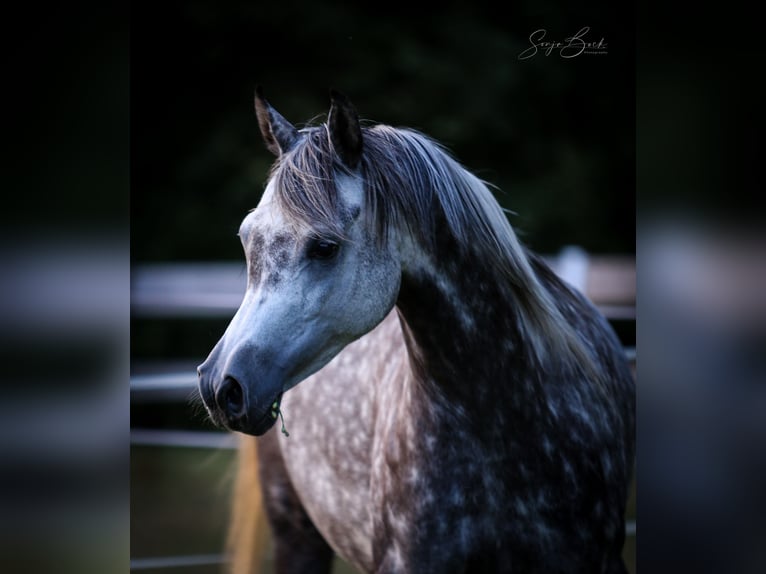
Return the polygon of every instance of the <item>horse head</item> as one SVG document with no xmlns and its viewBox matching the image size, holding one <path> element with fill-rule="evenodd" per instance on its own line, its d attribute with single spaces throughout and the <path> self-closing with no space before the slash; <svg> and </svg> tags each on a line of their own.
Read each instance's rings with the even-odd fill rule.
<svg viewBox="0 0 766 574">
<path fill-rule="evenodd" d="M 248 280 L 245 296 L 231 323 L 204 363 L 198 367 L 200 393 L 213 421 L 230 429 L 260 436 L 272 427 L 277 417 L 282 394 L 324 366 L 349 343 L 368 332 L 384 319 L 395 303 L 402 275 L 394 241 L 381 241 L 364 216 L 368 208 L 361 164 L 364 143 L 357 113 L 345 96 L 333 91 L 327 125 L 299 130 L 280 115 L 257 89 L 255 100 L 256 115 L 266 146 L 278 157 L 259 205 L 244 218 L 238 232 L 247 260 Z"/>
</svg>

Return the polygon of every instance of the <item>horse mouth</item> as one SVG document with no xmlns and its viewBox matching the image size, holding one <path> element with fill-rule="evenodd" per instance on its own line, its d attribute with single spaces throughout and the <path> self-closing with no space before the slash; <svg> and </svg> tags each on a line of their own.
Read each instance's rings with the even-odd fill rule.
<svg viewBox="0 0 766 574">
<path fill-rule="evenodd" d="M 230 430 L 236 430 L 254 436 L 261 436 L 271 429 L 278 419 L 280 414 L 281 402 L 283 393 L 279 393 L 269 404 L 268 409 L 259 417 L 254 419 L 254 421 L 251 425 L 250 420 L 241 421 L 245 424 L 240 425 L 243 428 L 233 428 Z"/>
<path fill-rule="evenodd" d="M 223 405 L 216 401 L 212 390 L 203 385 L 199 386 L 199 394 L 213 424 L 222 429 L 256 436 L 260 436 L 269 431 L 281 414 L 280 410 L 283 392 L 277 392 L 265 405 L 259 400 L 253 407 L 249 408 L 245 405 L 238 405 L 233 409 L 227 409 L 227 405 Z"/>
</svg>

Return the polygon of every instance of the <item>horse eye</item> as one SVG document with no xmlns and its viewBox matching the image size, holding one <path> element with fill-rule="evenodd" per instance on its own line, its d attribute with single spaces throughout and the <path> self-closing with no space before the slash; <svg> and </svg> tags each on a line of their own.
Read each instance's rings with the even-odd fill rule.
<svg viewBox="0 0 766 574">
<path fill-rule="evenodd" d="M 334 258 L 339 249 L 338 243 L 323 239 L 314 239 L 309 244 L 307 254 L 310 259 L 327 260 Z"/>
</svg>

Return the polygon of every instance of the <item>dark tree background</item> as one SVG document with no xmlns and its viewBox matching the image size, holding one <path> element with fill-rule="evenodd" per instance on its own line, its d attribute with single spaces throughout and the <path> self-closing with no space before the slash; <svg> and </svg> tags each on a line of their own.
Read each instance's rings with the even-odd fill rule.
<svg viewBox="0 0 766 574">
<path fill-rule="evenodd" d="M 324 118 L 329 106 L 328 89 L 333 86 L 351 97 L 363 119 L 417 128 L 448 146 L 464 165 L 502 190 L 496 194 L 503 206 L 515 212 L 510 221 L 531 248 L 551 254 L 566 244 L 577 244 L 594 253 L 633 253 L 635 233 L 635 40 L 632 14 L 609 2 L 569 3 L 536 0 L 510 6 L 448 1 L 417 11 L 377 2 L 353 5 L 335 0 L 319 2 L 170 2 L 134 4 L 131 16 L 131 216 L 133 261 L 242 259 L 235 233 L 242 218 L 257 203 L 273 158 L 261 142 L 251 102 L 255 85 L 262 84 L 271 103 L 296 124 Z M 519 61 L 533 31 L 545 27 L 548 39 L 561 41 L 589 25 L 588 40 L 606 42 L 608 54 L 563 59 L 556 51 Z"/>
</svg>

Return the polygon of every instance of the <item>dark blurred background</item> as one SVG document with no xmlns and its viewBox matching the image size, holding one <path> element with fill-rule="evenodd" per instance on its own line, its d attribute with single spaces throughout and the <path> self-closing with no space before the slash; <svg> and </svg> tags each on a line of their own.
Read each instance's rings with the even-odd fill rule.
<svg viewBox="0 0 766 574">
<path fill-rule="evenodd" d="M 422 130 L 449 147 L 468 168 L 502 189 L 500 203 L 519 214 L 511 219 L 528 245 L 541 252 L 554 252 L 569 243 L 596 253 L 632 253 L 635 239 L 635 35 L 633 18 L 607 1 L 571 3 L 539 1 L 500 6 L 487 2 L 443 2 L 418 10 L 390 3 L 294 2 L 189 2 L 146 3 L 132 6 L 131 87 L 132 261 L 241 259 L 241 250 L 235 234 L 242 216 L 257 203 L 273 158 L 262 144 L 253 112 L 253 90 L 260 83 L 272 104 L 294 124 L 323 119 L 329 108 L 328 88 L 335 87 L 349 96 L 364 119 Z M 608 53 L 564 59 L 556 52 L 519 61 L 518 55 L 529 46 L 529 34 L 540 28 L 547 29 L 547 39 L 562 41 L 589 25 L 588 41 L 605 40 Z"/>
</svg>

